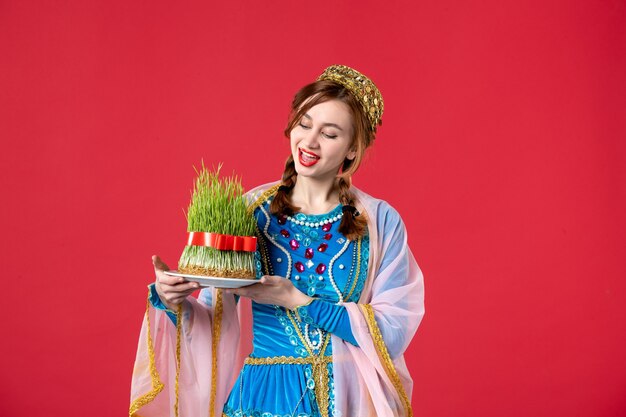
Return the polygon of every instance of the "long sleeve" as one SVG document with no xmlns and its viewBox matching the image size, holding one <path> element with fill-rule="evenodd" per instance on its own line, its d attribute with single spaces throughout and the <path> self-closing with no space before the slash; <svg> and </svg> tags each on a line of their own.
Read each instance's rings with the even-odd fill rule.
<svg viewBox="0 0 626 417">
<path fill-rule="evenodd" d="M 172 310 L 167 308 L 160 298 L 156 290 L 156 285 L 153 283 L 148 286 L 149 290 L 149 301 L 152 307 L 165 312 L 175 326 L 176 326 L 177 322 L 176 317 L 176 312 Z M 205 291 L 202 295 L 201 300 L 207 305 L 212 305 L 212 295 L 211 291 Z M 234 299 L 237 304 L 239 300 L 239 296 L 235 294 Z"/>
<path fill-rule="evenodd" d="M 181 319 L 177 326 L 172 326 L 172 321 L 163 310 L 152 306 L 159 303 L 154 298 L 153 290 L 149 288 L 148 300 L 140 334 L 131 387 L 131 401 L 129 415 L 151 417 L 179 414 L 184 415 L 203 417 L 220 415 L 232 383 L 232 371 L 236 366 L 240 330 L 236 303 L 233 296 L 211 288 L 201 291 L 198 298 L 189 295 L 182 304 Z M 204 300 L 210 300 L 212 304 L 206 304 Z"/>
<path fill-rule="evenodd" d="M 156 290 L 156 287 L 154 283 L 152 283 L 148 286 L 149 290 L 149 301 L 152 306 L 156 309 L 160 310 L 165 311 L 167 315 L 176 327 L 177 322 L 176 317 L 176 313 L 170 309 L 167 308 L 160 298 Z"/>
<path fill-rule="evenodd" d="M 424 299 L 423 276 L 408 247 L 405 227 L 398 213 L 387 203 L 355 190 L 359 205 L 367 215 L 370 234 L 370 268 L 368 272 L 368 279 L 358 303 L 344 303 L 350 317 L 352 331 L 360 346 L 357 350 L 348 343 L 333 344 L 333 354 L 342 359 L 334 362 L 335 402 L 337 410 L 349 410 L 351 415 L 406 416 L 413 415 L 410 401 L 413 384 L 403 355 L 424 315 Z M 388 401 L 376 401 L 383 397 Z M 367 394 L 362 393 L 366 386 Z"/>
<path fill-rule="evenodd" d="M 298 308 L 297 311 L 302 321 L 316 326 L 339 337 L 352 344 L 358 347 L 358 344 L 351 330 L 349 317 L 345 307 L 322 300 L 318 299 L 314 299 L 310 304 Z"/>
<path fill-rule="evenodd" d="M 369 303 L 373 308 L 375 320 L 392 360 L 403 354 L 413 337 L 424 314 L 424 299 L 423 276 L 408 246 L 406 229 L 400 216 L 390 205 L 384 204 L 385 208 L 379 212 L 378 223 L 378 230 L 382 231 L 379 242 L 385 247 L 380 251 L 381 255 L 377 276 L 373 283 L 372 290 L 372 298 Z"/>
</svg>

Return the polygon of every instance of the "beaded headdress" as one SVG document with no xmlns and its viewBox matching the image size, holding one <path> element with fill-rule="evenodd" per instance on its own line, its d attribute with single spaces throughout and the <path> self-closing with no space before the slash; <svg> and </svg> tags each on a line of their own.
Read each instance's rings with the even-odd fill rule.
<svg viewBox="0 0 626 417">
<path fill-rule="evenodd" d="M 376 132 L 376 126 L 381 124 L 381 120 L 384 108 L 383 98 L 379 90 L 376 86 L 369 78 L 357 71 L 349 67 L 342 65 L 332 65 L 326 69 L 318 78 L 318 80 L 329 80 L 337 83 L 348 89 L 358 100 L 366 114 L 370 123 L 370 127 L 373 132 Z"/>
</svg>

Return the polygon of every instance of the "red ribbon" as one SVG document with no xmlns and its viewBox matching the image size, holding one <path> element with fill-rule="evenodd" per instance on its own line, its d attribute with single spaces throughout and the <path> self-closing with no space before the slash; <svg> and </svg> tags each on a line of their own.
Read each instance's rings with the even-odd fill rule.
<svg viewBox="0 0 626 417">
<path fill-rule="evenodd" d="M 188 232 L 188 237 L 187 246 L 206 246 L 221 250 L 228 250 L 254 252 L 256 249 L 257 238 L 254 236 L 237 236 L 205 232 Z"/>
</svg>

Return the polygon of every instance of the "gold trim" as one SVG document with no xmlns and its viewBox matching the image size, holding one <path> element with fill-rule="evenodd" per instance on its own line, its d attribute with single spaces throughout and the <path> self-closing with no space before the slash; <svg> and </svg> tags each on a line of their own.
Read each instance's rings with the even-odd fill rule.
<svg viewBox="0 0 626 417">
<path fill-rule="evenodd" d="M 332 65 L 325 69 L 323 73 L 318 78 L 318 80 L 329 80 L 337 83 L 349 90 L 353 96 L 357 99 L 368 119 L 372 132 L 376 132 L 376 126 L 381 124 L 381 120 L 384 109 L 384 103 L 383 98 L 379 90 L 372 80 L 355 69 L 342 65 Z"/>
<path fill-rule="evenodd" d="M 267 250 L 265 239 L 262 238 L 262 233 L 257 224 L 256 227 L 256 231 L 258 247 L 258 251 L 260 252 L 262 265 L 263 265 L 265 274 L 272 275 L 273 268 L 271 268 L 271 263 L 269 262 L 268 249 Z M 260 206 L 269 199 L 269 197 L 275 194 L 280 186 L 280 183 L 269 188 L 260 195 L 248 208 L 248 213 L 252 214 L 256 208 Z"/>
<path fill-rule="evenodd" d="M 220 336 L 222 311 L 223 306 L 222 299 L 222 289 L 216 289 L 216 300 L 214 308 L 213 334 L 212 345 L 212 368 L 211 375 L 212 381 L 210 397 L 210 416 L 215 417 L 215 407 L 217 383 L 217 363 L 218 349 Z"/>
<path fill-rule="evenodd" d="M 152 402 L 159 393 L 163 390 L 164 386 L 156 369 L 154 348 L 151 335 L 151 330 L 149 312 L 150 302 L 149 300 L 150 294 L 148 294 L 148 299 L 146 305 L 147 335 L 148 343 L 149 363 L 152 386 L 152 390 L 133 401 L 130 406 L 129 411 L 129 416 L 131 417 L 142 407 Z"/>
<path fill-rule="evenodd" d="M 259 251 L 261 254 L 261 259 L 263 271 L 262 272 L 267 275 L 273 275 L 273 268 L 269 260 L 269 254 L 268 256 L 269 251 L 267 247 L 265 239 L 261 238 L 262 234 L 257 224 L 257 231 L 260 238 L 258 239 L 259 247 Z"/>
<path fill-rule="evenodd" d="M 175 388 L 175 397 L 174 412 L 176 417 L 180 416 L 179 415 L 179 382 L 181 363 L 181 344 L 182 322 L 182 309 L 183 307 L 181 302 L 178 306 L 176 314 L 176 365 Z"/>
<path fill-rule="evenodd" d="M 273 365 L 280 364 L 287 365 L 298 364 L 311 365 L 313 377 L 315 382 L 314 390 L 321 416 L 328 417 L 329 399 L 329 379 L 328 364 L 333 362 L 332 356 L 324 356 L 314 355 L 307 357 L 291 357 L 281 356 L 275 357 L 253 358 L 249 357 L 245 359 L 244 364 L 253 366 L 258 365 Z M 328 337 L 325 342 L 328 342 Z"/>
<path fill-rule="evenodd" d="M 368 304 L 359 304 L 362 310 L 364 315 L 377 352 L 380 360 L 387 374 L 397 391 L 403 403 L 407 416 L 412 417 L 413 415 L 411 404 L 409 399 L 400 380 L 399 376 L 389 354 L 379 328 L 375 320 L 375 316 L 372 306 Z"/>
<path fill-rule="evenodd" d="M 300 317 L 298 309 L 304 307 L 309 306 L 315 299 L 316 298 L 311 298 L 310 300 L 305 303 L 294 307 L 295 308 L 290 309 L 295 315 L 299 322 L 300 320 L 301 322 L 301 317 Z"/>
<path fill-rule="evenodd" d="M 359 279 L 361 263 L 361 255 L 362 237 L 359 237 L 356 243 L 356 247 L 355 249 L 357 254 L 357 258 L 356 263 L 357 263 L 354 276 L 352 280 L 352 284 L 350 290 L 348 294 L 345 298 L 345 301 L 348 302 L 354 290 Z"/>
<path fill-rule="evenodd" d="M 323 355 L 331 338 L 330 339 L 331 334 L 327 332 L 322 346 L 317 356 L 309 347 L 298 325 L 293 317 L 294 313 L 287 309 L 286 310 L 286 314 L 291 322 L 299 338 L 309 354 L 312 361 L 312 371 L 315 383 L 315 388 L 314 388 L 319 410 L 322 417 L 328 417 L 329 397 L 329 378 L 330 378 L 327 366 L 325 366 L 324 357 Z"/>
<path fill-rule="evenodd" d="M 298 364 L 312 364 L 310 365 L 321 363 L 332 363 L 332 356 L 299 357 L 276 356 L 278 357 L 262 357 L 258 358 L 248 357 L 244 360 L 244 364 L 251 365 L 272 365 L 281 364 L 285 365 Z"/>
<path fill-rule="evenodd" d="M 286 314 L 290 320 L 297 334 L 310 356 L 316 356 L 314 352 L 310 349 L 296 321 L 296 320 L 291 316 L 295 314 L 286 308 Z M 327 346 L 330 340 L 330 333 L 327 332 L 323 345 L 318 353 L 321 355 L 325 352 Z"/>
<path fill-rule="evenodd" d="M 271 196 L 276 193 L 279 187 L 280 187 L 280 183 L 269 188 L 261 194 L 257 200 L 250 205 L 248 207 L 248 212 L 249 214 L 253 213 L 255 209 L 261 205 L 264 202 Z"/>
</svg>

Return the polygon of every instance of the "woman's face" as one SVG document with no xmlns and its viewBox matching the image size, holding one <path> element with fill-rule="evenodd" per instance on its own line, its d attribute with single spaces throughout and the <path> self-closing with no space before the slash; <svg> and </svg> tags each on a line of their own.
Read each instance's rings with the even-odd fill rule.
<svg viewBox="0 0 626 417">
<path fill-rule="evenodd" d="M 349 107 L 343 102 L 336 100 L 331 100 L 316 105 L 309 109 L 292 130 L 290 135 L 292 155 L 295 163 L 296 172 L 301 176 L 323 181 L 328 180 L 332 182 L 346 158 L 352 160 L 356 155 L 352 148 L 353 128 L 353 119 Z"/>
</svg>

